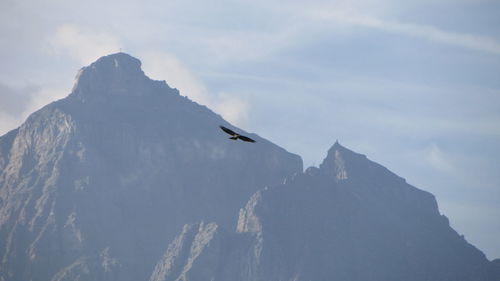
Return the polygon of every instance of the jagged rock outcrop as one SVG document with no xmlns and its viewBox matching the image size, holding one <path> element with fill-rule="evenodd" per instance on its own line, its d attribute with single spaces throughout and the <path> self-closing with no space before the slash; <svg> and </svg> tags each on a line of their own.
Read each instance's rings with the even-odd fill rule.
<svg viewBox="0 0 500 281">
<path fill-rule="evenodd" d="M 274 280 L 351 280 L 393 281 L 449 280 L 459 281 L 498 280 L 498 265 L 487 260 L 484 254 L 468 243 L 450 227 L 448 219 L 439 213 L 434 196 L 407 184 L 404 179 L 394 174 L 382 166 L 369 160 L 363 155 L 355 153 L 337 143 L 329 150 L 328 155 L 319 168 L 309 168 L 303 173 L 298 173 L 282 184 L 260 190 L 253 195 L 244 208 L 240 210 L 236 233 L 232 239 L 219 239 L 228 243 L 215 243 L 191 256 L 189 269 L 181 275 L 175 272 L 153 281 L 174 280 L 196 281 L 201 280 L 251 280 L 255 281 Z M 220 262 L 227 256 L 233 255 L 233 251 L 238 252 L 238 258 L 247 263 Z M 212 269 L 206 278 L 195 275 L 189 275 L 190 271 L 199 272 Z M 187 263 L 173 257 L 170 262 L 180 268 Z M 211 260 L 213 264 L 208 264 L 200 259 Z M 214 273 L 213 263 L 218 266 Z M 254 241 L 248 243 L 249 236 Z"/>
<path fill-rule="evenodd" d="M 163 257 L 156 266 L 149 281 L 213 280 L 249 280 L 254 280 L 251 274 L 255 271 L 251 267 L 255 264 L 254 258 L 257 256 L 247 255 L 255 249 L 255 235 L 251 233 L 243 234 L 238 234 L 226 231 L 215 223 L 202 223 L 190 224 L 185 225 L 182 231 L 168 247 Z"/>
<path fill-rule="evenodd" d="M 250 134 L 258 142 L 250 145 L 229 141 L 218 125 L 233 127 L 212 111 L 182 96 L 163 81 L 152 81 L 140 70 L 140 61 L 124 53 L 104 57 L 80 71 L 74 89 L 68 97 L 50 104 L 31 115 L 21 127 L 8 133 L 0 138 L 0 280 L 95 280 L 147 280 L 163 253 L 163 246 L 168 244 L 184 224 L 201 220 L 214 221 L 228 229 L 236 227 L 237 211 L 258 188 L 280 182 L 288 175 L 303 169 L 300 158 L 256 135 Z"/>
</svg>

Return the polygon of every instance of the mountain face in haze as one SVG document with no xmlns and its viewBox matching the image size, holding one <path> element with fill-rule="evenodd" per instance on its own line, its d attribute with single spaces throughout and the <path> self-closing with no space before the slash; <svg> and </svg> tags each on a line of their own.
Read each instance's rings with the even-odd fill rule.
<svg viewBox="0 0 500 281">
<path fill-rule="evenodd" d="M 411 280 L 500 281 L 500 265 L 498 261 L 489 262 L 481 252 L 469 244 L 450 227 L 447 218 L 439 214 L 434 196 L 412 186 L 383 167 L 335 143 L 320 167 L 303 170 L 301 158 L 252 133 L 246 135 L 258 141 L 254 144 L 231 141 L 217 126 L 222 125 L 239 131 L 210 110 L 189 100 L 163 82 L 150 80 L 142 71 L 138 60 L 126 54 L 120 53 L 104 57 L 80 71 L 74 89 L 68 97 L 50 104 L 30 116 L 23 125 L 0 138 L 0 281 L 30 280 L 35 281 L 91 280 L 95 281 L 238 280 L 268 281 L 283 280 Z"/>
<path fill-rule="evenodd" d="M 255 191 L 263 187 L 281 182 L 286 176 L 302 170 L 302 161 L 299 156 L 292 154 L 256 135 L 248 134 L 258 142 L 248 145 L 232 141 L 219 129 L 219 125 L 234 128 L 218 115 L 182 96 L 163 81 L 154 81 L 145 76 L 140 67 L 140 61 L 126 54 L 119 53 L 102 58 L 80 71 L 72 93 L 66 98 L 52 103 L 31 115 L 22 126 L 0 138 L 0 280 L 146 280 L 151 274 L 166 245 L 170 243 L 184 224 L 201 220 L 216 221 L 229 229 L 235 229 L 239 209 Z"/>
<path fill-rule="evenodd" d="M 440 281 L 447 280 L 460 281 L 499 280 L 498 261 L 491 262 L 486 259 L 484 254 L 468 243 L 451 228 L 447 218 L 439 214 L 434 196 L 407 184 L 404 180 L 383 167 L 369 160 L 365 156 L 353 152 L 336 143 L 329 151 L 328 155 L 319 168 L 310 168 L 287 179 L 285 183 L 260 190 L 254 194 L 240 211 L 237 231 L 228 231 L 215 223 L 188 224 L 166 250 L 163 258 L 157 265 L 149 281 L 192 280 L 217 280 L 221 281 L 240 280 L 250 281 L 277 280 L 343 280 L 356 281 L 369 280 L 378 281 L 399 280 L 412 281 L 431 280 Z"/>
</svg>

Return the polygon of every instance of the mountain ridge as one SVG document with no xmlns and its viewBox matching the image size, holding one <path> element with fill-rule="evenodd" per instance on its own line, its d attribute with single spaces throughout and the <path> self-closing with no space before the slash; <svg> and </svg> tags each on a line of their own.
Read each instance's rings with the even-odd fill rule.
<svg viewBox="0 0 500 281">
<path fill-rule="evenodd" d="M 309 168 L 288 178 L 284 183 L 257 191 L 240 211 L 237 227 L 235 232 L 220 231 L 206 238 L 215 243 L 207 242 L 203 251 L 190 256 L 189 252 L 183 253 L 191 259 L 189 270 L 183 272 L 182 276 L 173 273 L 162 276 L 152 276 L 151 281 L 182 280 L 348 280 L 475 280 L 497 280 L 499 276 L 495 271 L 497 261 L 488 261 L 485 255 L 452 229 L 447 218 L 439 213 L 433 195 L 406 184 L 399 176 L 392 174 L 394 178 L 391 182 L 385 176 L 373 178 L 372 162 L 362 155 L 353 154 L 355 162 L 364 158 L 366 170 L 359 170 L 350 177 L 337 179 L 336 169 L 328 165 Z M 336 143 L 330 150 L 334 156 L 339 149 L 346 153 L 353 153 Z M 169 262 L 172 268 L 185 267 L 183 262 L 174 258 Z M 366 182 L 355 177 L 374 179 L 370 186 L 363 186 Z M 391 188 L 383 188 L 386 183 L 407 185 Z M 239 257 L 228 261 L 225 256 Z M 205 278 L 200 278 L 200 272 L 205 272 Z M 204 235 L 195 231 L 190 235 Z M 189 249 L 188 241 L 182 248 Z M 349 159 L 343 163 L 350 167 Z"/>
<path fill-rule="evenodd" d="M 243 132 L 206 107 L 193 102 L 163 81 L 150 80 L 140 68 L 140 61 L 127 54 L 119 53 L 103 57 L 80 71 L 72 91 L 67 97 L 51 103 L 34 113 L 19 127 L 0 137 L 0 281 L 27 280 L 37 281 L 94 280 L 206 280 L 209 276 L 219 281 L 228 280 L 455 280 L 495 281 L 500 279 L 498 260 L 489 262 L 481 252 L 469 244 L 450 227 L 447 217 L 440 215 L 434 195 L 410 185 L 402 178 L 364 156 L 335 143 L 320 166 L 303 169 L 302 158 L 255 134 L 247 134 L 258 141 L 251 145 L 230 141 L 217 126 L 222 125 Z"/>
</svg>

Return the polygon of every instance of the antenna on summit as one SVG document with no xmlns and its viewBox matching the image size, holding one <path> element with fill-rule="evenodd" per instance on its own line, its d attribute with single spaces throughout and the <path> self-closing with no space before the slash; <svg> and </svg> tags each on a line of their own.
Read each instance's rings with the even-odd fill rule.
<svg viewBox="0 0 500 281">
<path fill-rule="evenodd" d="M 120 53 L 122 53 L 122 48 L 120 48 Z"/>
</svg>

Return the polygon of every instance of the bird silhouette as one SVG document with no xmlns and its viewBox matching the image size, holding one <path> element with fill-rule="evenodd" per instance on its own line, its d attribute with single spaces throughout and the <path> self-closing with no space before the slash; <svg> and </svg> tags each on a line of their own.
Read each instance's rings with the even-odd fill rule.
<svg viewBox="0 0 500 281">
<path fill-rule="evenodd" d="M 246 142 L 250 142 L 255 143 L 256 141 L 248 137 L 241 135 L 237 133 L 236 133 L 230 129 L 227 128 L 223 126 L 220 126 L 221 129 L 228 134 L 232 136 L 228 139 L 236 140 L 239 139 Z"/>
</svg>

